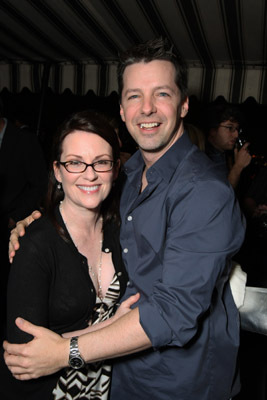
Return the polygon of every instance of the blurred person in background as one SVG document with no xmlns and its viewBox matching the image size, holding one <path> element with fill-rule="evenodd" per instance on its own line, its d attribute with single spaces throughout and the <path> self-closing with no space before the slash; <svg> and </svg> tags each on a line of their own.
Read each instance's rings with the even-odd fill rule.
<svg viewBox="0 0 267 400">
<path fill-rule="evenodd" d="M 207 110 L 206 129 L 207 136 L 206 153 L 209 157 L 227 177 L 232 187 L 236 190 L 238 186 L 242 171 L 251 163 L 251 156 L 249 153 L 249 143 L 247 142 L 238 147 L 238 141 L 244 118 L 239 108 L 226 104 L 212 106 Z"/>
<path fill-rule="evenodd" d="M 1 186 L 0 207 L 0 219 L 1 233 L 0 248 L 1 270 L 1 335 L 4 335 L 5 309 L 6 287 L 9 265 L 7 254 L 8 248 L 8 239 L 10 231 L 21 218 L 25 218 L 33 208 L 39 208 L 47 187 L 47 167 L 43 151 L 36 135 L 26 128 L 22 129 L 16 126 L 9 120 L 5 117 L 4 104 L 0 98 L 0 182 Z"/>
</svg>

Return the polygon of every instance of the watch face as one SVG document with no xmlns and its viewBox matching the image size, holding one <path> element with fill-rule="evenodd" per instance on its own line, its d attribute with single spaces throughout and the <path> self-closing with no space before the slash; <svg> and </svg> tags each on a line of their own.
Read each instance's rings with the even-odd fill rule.
<svg viewBox="0 0 267 400">
<path fill-rule="evenodd" d="M 69 360 L 71 361 L 69 362 L 72 368 L 77 369 L 81 368 L 84 364 L 83 360 L 80 359 L 82 358 L 77 357 L 73 357 Z"/>
</svg>

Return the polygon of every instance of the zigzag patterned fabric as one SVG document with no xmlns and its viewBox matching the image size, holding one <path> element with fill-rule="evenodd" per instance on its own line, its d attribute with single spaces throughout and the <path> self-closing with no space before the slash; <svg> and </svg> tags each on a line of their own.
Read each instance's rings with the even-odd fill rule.
<svg viewBox="0 0 267 400">
<path fill-rule="evenodd" d="M 53 389 L 54 400 L 78 400 L 88 399 L 93 400 L 107 400 L 109 392 L 112 368 L 110 362 L 106 361 L 86 365 L 85 367 L 79 370 L 75 370 L 67 367 L 61 377 L 60 377 L 54 390 Z M 112 316 L 114 313 L 115 306 L 120 296 L 120 288 L 119 281 L 116 274 L 115 274 L 106 294 L 103 302 L 97 297 L 93 316 L 91 324 L 95 324 L 105 320 Z"/>
</svg>

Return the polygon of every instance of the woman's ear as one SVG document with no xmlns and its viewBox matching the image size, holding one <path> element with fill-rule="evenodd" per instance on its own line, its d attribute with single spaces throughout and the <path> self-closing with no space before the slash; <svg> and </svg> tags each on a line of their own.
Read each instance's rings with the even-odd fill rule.
<svg viewBox="0 0 267 400">
<path fill-rule="evenodd" d="M 124 110 L 121 104 L 120 105 L 120 115 L 123 122 L 125 122 Z"/>
<path fill-rule="evenodd" d="M 60 169 L 57 161 L 54 161 L 53 164 L 53 168 L 55 177 L 57 181 L 61 183 L 62 181 Z"/>
</svg>

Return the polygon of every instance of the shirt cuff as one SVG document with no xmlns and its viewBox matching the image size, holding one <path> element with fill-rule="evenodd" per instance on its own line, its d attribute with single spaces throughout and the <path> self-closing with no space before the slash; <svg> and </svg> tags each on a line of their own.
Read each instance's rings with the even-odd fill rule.
<svg viewBox="0 0 267 400">
<path fill-rule="evenodd" d="M 139 307 L 140 323 L 150 340 L 154 348 L 157 348 L 168 345 L 172 342 L 172 332 L 170 328 L 160 313 L 156 305 L 152 304 L 147 301 L 140 304 Z"/>
</svg>

